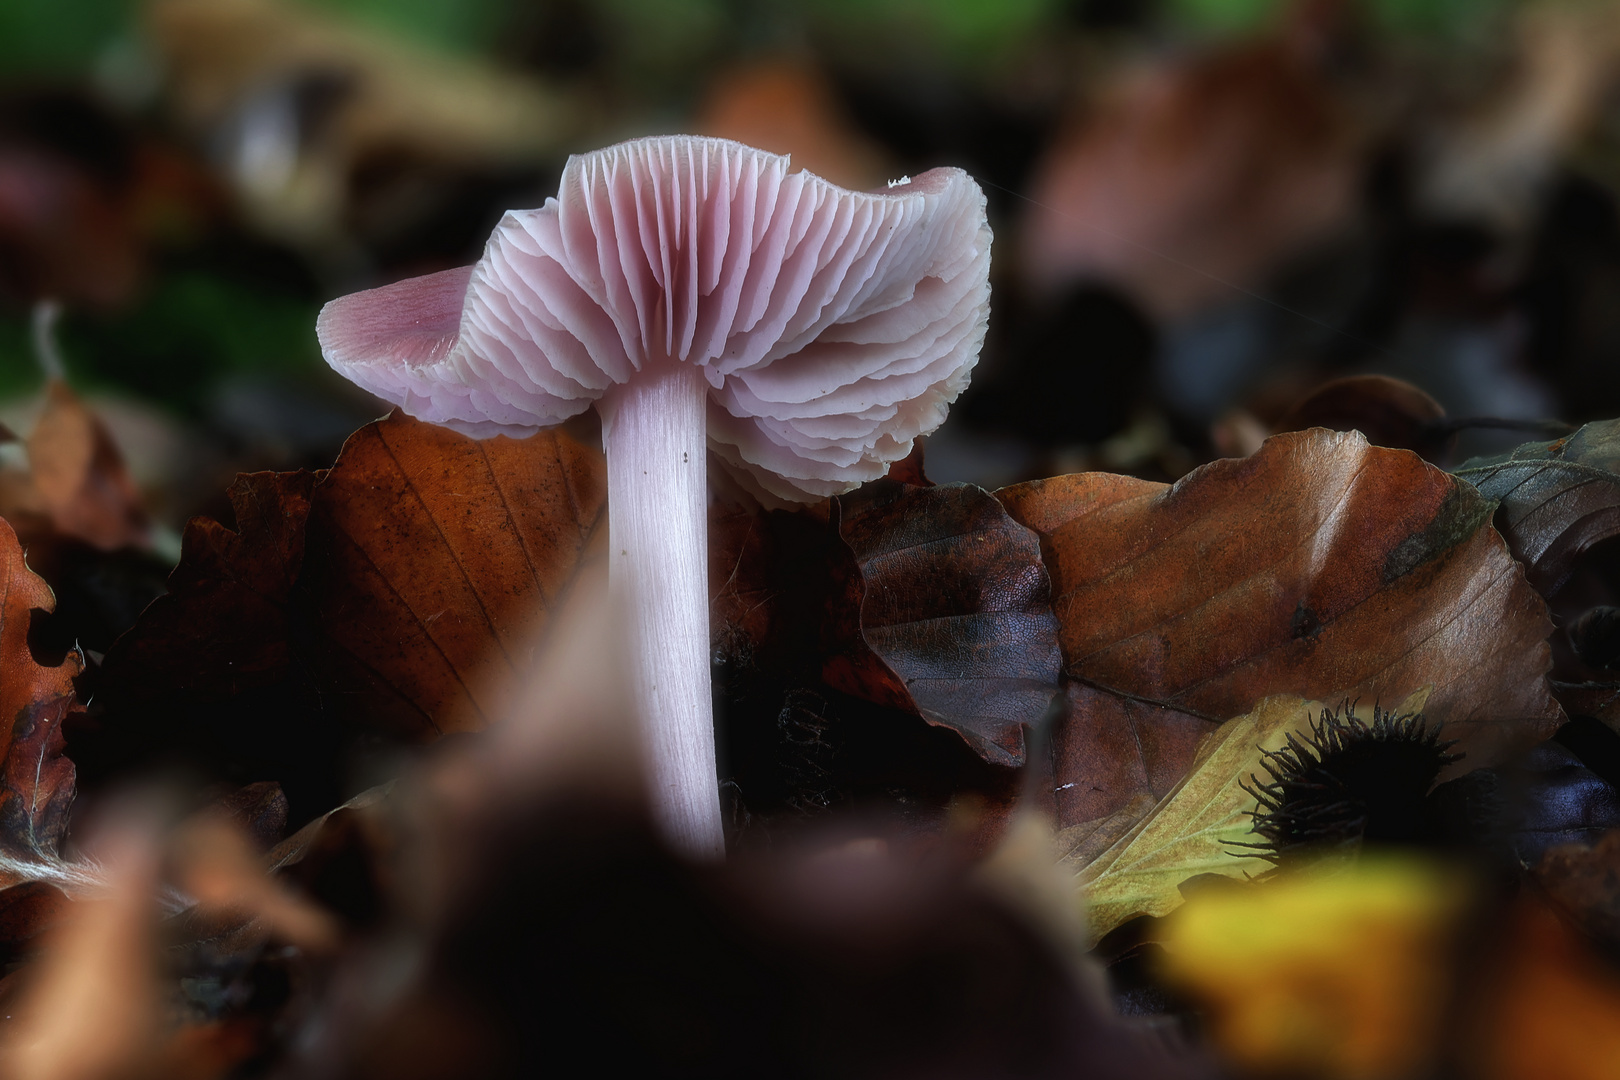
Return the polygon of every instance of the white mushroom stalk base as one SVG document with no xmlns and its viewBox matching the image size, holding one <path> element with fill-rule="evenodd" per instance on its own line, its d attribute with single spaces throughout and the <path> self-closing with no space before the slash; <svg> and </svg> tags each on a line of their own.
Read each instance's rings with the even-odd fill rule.
<svg viewBox="0 0 1620 1080">
<path fill-rule="evenodd" d="M 706 379 L 696 365 L 666 362 L 643 370 L 633 381 L 610 392 L 599 404 L 608 472 L 611 587 L 620 595 L 630 623 L 633 694 L 639 713 L 654 815 L 666 838 L 683 854 L 713 860 L 724 856 L 715 750 L 709 659 L 709 601 L 707 579 Z"/>
</svg>

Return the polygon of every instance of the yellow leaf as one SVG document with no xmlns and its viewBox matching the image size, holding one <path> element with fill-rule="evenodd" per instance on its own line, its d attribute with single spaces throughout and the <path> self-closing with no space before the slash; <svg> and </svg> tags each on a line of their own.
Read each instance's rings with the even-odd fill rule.
<svg viewBox="0 0 1620 1080">
<path fill-rule="evenodd" d="M 1087 887 L 1088 912 L 1094 940 L 1136 915 L 1164 916 L 1182 903 L 1179 885 L 1195 875 L 1212 873 L 1239 879 L 1263 868 L 1239 846 L 1253 841 L 1252 823 L 1258 800 L 1242 786 L 1264 770 L 1262 753 L 1282 749 L 1290 732 L 1309 738 L 1311 722 L 1322 713 L 1323 704 L 1293 696 L 1275 696 L 1264 700 L 1252 712 L 1222 724 L 1202 744 L 1186 777 L 1139 823 L 1081 871 L 1080 879 Z M 1402 703 L 1397 713 L 1421 712 L 1431 688 L 1425 686 Z"/>
<path fill-rule="evenodd" d="M 1447 865 L 1387 854 L 1323 861 L 1245 888 L 1200 892 L 1163 926 L 1164 977 L 1204 1005 L 1211 1035 L 1227 1059 L 1247 1069 L 1340 1080 L 1424 1074 L 1448 1000 L 1450 930 L 1467 898 L 1467 881 Z"/>
</svg>

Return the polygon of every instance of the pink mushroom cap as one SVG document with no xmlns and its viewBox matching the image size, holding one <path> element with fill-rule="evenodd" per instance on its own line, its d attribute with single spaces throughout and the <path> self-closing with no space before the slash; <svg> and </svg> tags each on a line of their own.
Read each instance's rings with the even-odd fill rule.
<svg viewBox="0 0 1620 1080">
<path fill-rule="evenodd" d="M 568 159 L 556 199 L 503 216 L 478 263 L 335 299 L 322 310 L 316 329 L 325 359 L 341 374 L 420 418 L 478 436 L 525 435 L 580 413 L 610 389 L 666 358 L 700 366 L 708 385 L 708 439 L 711 450 L 766 494 L 793 502 L 840 493 L 878 476 L 941 423 L 977 361 L 988 318 L 990 234 L 982 191 L 963 170 L 938 168 L 878 192 L 849 192 L 806 172 L 789 172 L 789 159 L 723 139 L 668 136 L 635 140 Z"/>
</svg>

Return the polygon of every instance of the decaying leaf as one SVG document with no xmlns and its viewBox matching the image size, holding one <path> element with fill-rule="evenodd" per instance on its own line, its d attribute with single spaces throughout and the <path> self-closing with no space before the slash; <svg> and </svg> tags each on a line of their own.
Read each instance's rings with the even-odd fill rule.
<svg viewBox="0 0 1620 1080">
<path fill-rule="evenodd" d="M 0 511 L 10 521 L 17 521 L 27 537 L 54 534 L 80 540 L 106 552 L 147 542 L 150 526 L 138 493 L 121 454 L 104 424 L 61 379 L 50 379 L 45 388 L 45 405 L 26 441 L 27 468 L 9 468 L 0 473 Z"/>
<path fill-rule="evenodd" d="M 1083 278 L 1102 278 L 1124 285 L 1159 316 L 1181 316 L 1263 273 L 1277 261 L 1342 222 L 1353 205 L 1363 131 L 1308 43 L 1323 38 L 1320 27 L 1294 27 L 1295 31 L 1194 55 L 1182 55 L 1126 73 L 1101 98 L 1076 110 L 1038 168 L 1023 231 L 1024 272 L 1037 287 L 1050 289 Z M 1307 4 L 1293 10 L 1310 20 L 1323 9 Z"/>
<path fill-rule="evenodd" d="M 1247 786 L 1263 771 L 1263 753 L 1284 748 L 1288 734 L 1308 733 L 1311 721 L 1320 713 L 1321 704 L 1285 695 L 1266 699 L 1255 711 L 1222 724 L 1200 747 L 1196 759 L 1183 780 L 1138 824 L 1082 870 L 1093 936 L 1099 937 L 1133 916 L 1163 916 L 1183 902 L 1179 886 L 1194 875 L 1212 873 L 1241 879 L 1260 865 L 1241 846 L 1252 839 L 1253 814 L 1259 804 Z"/>
<path fill-rule="evenodd" d="M 100 854 L 109 885 L 104 895 L 74 908 L 73 916 L 60 927 L 19 1006 L 0 1046 L 0 1072 L 46 1080 L 77 1080 L 138 1074 L 133 1065 L 155 1055 L 160 1022 L 156 983 L 155 929 L 159 855 L 152 837 L 136 828 L 124 828 L 103 839 Z"/>
<path fill-rule="evenodd" d="M 601 454 L 557 430 L 522 439 L 477 440 L 396 414 L 356 431 L 333 468 L 313 490 L 301 585 L 312 599 L 315 615 L 332 648 L 325 657 L 334 680 L 361 693 L 357 701 L 370 724 L 415 737 L 482 727 L 497 713 L 514 680 L 531 667 L 530 647 L 584 563 L 604 553 L 607 491 Z"/>
<path fill-rule="evenodd" d="M 1564 844 L 1547 851 L 1535 868 L 1534 876 L 1548 900 L 1592 937 L 1613 947 L 1620 947 L 1620 829 L 1611 829 L 1593 842 Z"/>
<path fill-rule="evenodd" d="M 193 518 L 182 537 L 182 559 L 168 580 L 169 595 L 157 598 L 141 615 L 136 627 L 117 641 L 106 656 L 107 687 L 124 706 L 173 705 L 178 695 L 214 705 L 240 693 L 258 690 L 285 677 L 290 659 L 294 614 L 288 607 L 303 564 L 306 525 L 312 491 L 321 474 L 302 472 L 240 474 L 228 492 L 237 523 L 235 531 L 209 518 Z"/>
<path fill-rule="evenodd" d="M 696 133 L 721 137 L 792 157 L 794 165 L 847 188 L 862 190 L 876 187 L 892 175 L 883 150 L 861 134 L 842 109 L 833 86 L 819 69 L 783 57 L 725 70 L 711 84 L 690 128 Z"/>
<path fill-rule="evenodd" d="M 1056 775 L 1063 827 L 1103 818 L 1186 770 L 1202 724 L 1248 713 L 1263 698 L 1280 693 L 1331 701 L 1395 702 L 1432 683 L 1427 712 L 1468 757 L 1460 769 L 1483 766 L 1551 734 L 1562 714 L 1547 689 L 1546 608 L 1489 524 L 1490 505 L 1472 489 L 1407 452 L 1370 447 L 1361 435 L 1318 430 L 1274 436 L 1251 458 L 1213 462 L 1170 486 L 1109 474 L 1074 474 L 998 491 L 1013 517 L 1039 532 L 1052 576 L 1066 675 L 1087 689 L 1070 688 L 1071 715 L 1057 735 Z"/>
<path fill-rule="evenodd" d="M 1357 375 L 1332 380 L 1313 389 L 1273 425 L 1273 432 L 1300 431 L 1316 426 L 1339 431 L 1359 430 L 1375 446 L 1409 449 L 1431 462 L 1442 464 L 1456 436 L 1445 422 L 1445 410 L 1432 396 L 1410 382 L 1384 375 Z"/>
<path fill-rule="evenodd" d="M 1587 424 L 1568 437 L 1523 445 L 1504 455 L 1469 460 L 1455 471 L 1498 505 L 1495 522 L 1515 556 L 1525 565 L 1528 578 L 1545 596 L 1553 596 L 1567 581 L 1580 555 L 1595 544 L 1620 533 L 1620 419 Z"/>
<path fill-rule="evenodd" d="M 1445 865 L 1386 854 L 1345 866 L 1320 865 L 1248 887 L 1202 890 L 1165 925 L 1164 968 L 1174 984 L 1204 1004 L 1211 1034 L 1228 1061 L 1261 1075 L 1313 1076 L 1330 1080 L 1425 1075 L 1436 1053 L 1453 975 L 1449 956 L 1458 915 L 1468 899 L 1467 882 Z"/>
<path fill-rule="evenodd" d="M 88 868 L 63 861 L 60 852 L 75 791 L 75 766 L 64 754 L 63 719 L 77 706 L 72 679 L 83 669 L 83 660 L 75 650 L 54 667 L 40 664 L 31 653 L 28 638 L 32 610 L 49 611 L 55 602 L 48 587 L 26 567 L 21 547 L 10 527 L 0 521 L 0 573 L 5 585 L 0 597 L 0 949 L 8 950 L 33 937 L 59 908 L 63 894 L 94 883 L 97 877 Z"/>
<path fill-rule="evenodd" d="M 1067 857 L 1085 862 L 1122 836 L 1159 800 L 1166 796 L 1187 772 L 1201 741 L 1221 725 L 1218 719 L 1070 679 L 1064 685 L 1066 712 L 1052 733 L 1056 808 L 1064 838 L 1072 840 Z"/>
<path fill-rule="evenodd" d="M 1615 1062 L 1620 1059 L 1620 983 L 1609 960 L 1593 952 L 1591 944 L 1544 905 L 1525 904 L 1497 937 L 1498 956 L 1468 1024 L 1458 1039 L 1467 1074 L 1490 1080 L 1536 1080 L 1549 1076 L 1565 1080 L 1604 1080 L 1613 1075 Z"/>
<path fill-rule="evenodd" d="M 356 431 L 331 471 L 242 475 L 230 491 L 238 530 L 202 518 L 188 525 L 182 562 L 170 580 L 170 595 L 155 602 L 107 655 L 102 689 L 115 705 L 155 706 L 180 699 L 209 706 L 289 680 L 301 680 L 331 723 L 357 722 L 412 739 L 483 726 L 530 660 L 527 650 L 583 565 L 597 555 L 605 534 L 605 484 L 600 454 L 557 430 L 519 441 L 500 437 L 482 442 L 396 414 Z"/>
<path fill-rule="evenodd" d="M 1011 519 L 993 496 L 970 484 L 924 487 L 881 482 L 839 499 L 839 534 L 854 555 L 858 580 L 852 584 L 859 603 L 850 605 L 831 635 L 841 648 L 824 666 L 823 677 L 836 688 L 924 717 L 928 722 L 957 731 L 986 761 L 1011 767 L 1024 764 L 1024 725 L 1039 721 L 1058 689 L 1059 655 L 1056 623 L 1049 606 L 1050 582 L 1035 534 Z"/>
</svg>

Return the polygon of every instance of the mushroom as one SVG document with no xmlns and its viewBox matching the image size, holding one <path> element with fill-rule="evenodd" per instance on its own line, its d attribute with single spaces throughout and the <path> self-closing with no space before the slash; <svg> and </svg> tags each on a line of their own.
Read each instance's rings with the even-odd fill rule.
<svg viewBox="0 0 1620 1080">
<path fill-rule="evenodd" d="M 670 136 L 635 140 L 568 159 L 555 200 L 504 215 L 478 263 L 339 298 L 324 307 L 316 327 L 324 357 L 338 372 L 417 417 L 479 437 L 529 434 L 597 405 L 608 466 L 610 580 L 632 611 L 632 688 L 641 719 L 656 818 L 675 846 L 698 858 L 723 855 L 708 659 L 706 448 L 764 500 L 775 504 L 814 501 L 879 477 L 942 421 L 975 365 L 987 322 L 990 235 L 982 192 L 965 172 L 939 168 L 872 193 L 849 192 L 806 172 L 790 173 L 788 158 L 722 139 Z"/>
</svg>

